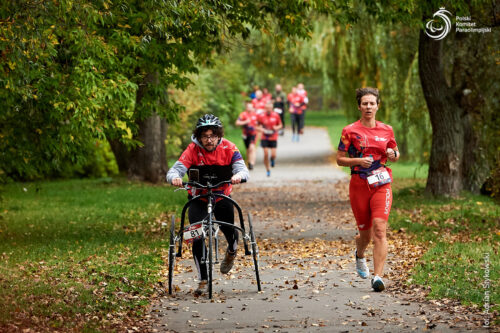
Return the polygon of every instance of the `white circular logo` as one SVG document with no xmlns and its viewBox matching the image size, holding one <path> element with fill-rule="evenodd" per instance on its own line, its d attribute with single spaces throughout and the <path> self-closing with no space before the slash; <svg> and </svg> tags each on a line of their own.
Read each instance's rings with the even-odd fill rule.
<svg viewBox="0 0 500 333">
<path fill-rule="evenodd" d="M 446 14 L 450 15 L 452 14 L 443 7 L 441 7 L 438 11 L 433 14 L 433 19 L 427 22 L 426 27 L 426 33 L 429 37 L 438 40 L 444 39 L 451 29 L 451 22 L 449 18 Z M 440 26 L 436 27 L 433 24 L 437 22 L 436 17 L 440 18 Z"/>
</svg>

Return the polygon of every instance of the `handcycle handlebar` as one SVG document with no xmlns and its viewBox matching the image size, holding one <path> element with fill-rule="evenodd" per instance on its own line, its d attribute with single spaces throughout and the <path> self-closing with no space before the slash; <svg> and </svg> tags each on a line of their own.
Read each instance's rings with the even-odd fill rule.
<svg viewBox="0 0 500 333">
<path fill-rule="evenodd" d="M 219 187 L 225 184 L 230 184 L 233 182 L 230 180 L 224 180 L 226 181 L 222 181 L 217 184 L 213 185 L 203 185 L 199 183 L 194 181 L 182 182 L 182 185 L 185 186 L 193 186 L 198 188 L 207 189 L 214 189 Z M 248 180 L 244 179 L 241 179 L 241 183 L 244 183 Z"/>
</svg>

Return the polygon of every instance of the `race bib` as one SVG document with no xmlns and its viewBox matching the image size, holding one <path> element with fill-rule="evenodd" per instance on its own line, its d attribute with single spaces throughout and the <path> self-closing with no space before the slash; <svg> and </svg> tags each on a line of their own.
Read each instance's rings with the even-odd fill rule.
<svg viewBox="0 0 500 333">
<path fill-rule="evenodd" d="M 389 174 L 386 169 L 387 168 L 381 167 L 377 169 L 372 171 L 367 178 L 368 184 L 372 187 L 377 187 L 392 182 L 392 180 Z"/>
<path fill-rule="evenodd" d="M 264 132 L 265 135 L 270 135 L 274 134 L 275 131 L 273 130 L 265 129 Z"/>
<path fill-rule="evenodd" d="M 202 238 L 203 236 L 203 232 L 202 225 L 203 224 L 199 223 L 198 224 L 194 224 L 189 226 L 184 229 L 183 237 L 185 242 L 187 243 L 191 243 L 198 239 Z"/>
</svg>

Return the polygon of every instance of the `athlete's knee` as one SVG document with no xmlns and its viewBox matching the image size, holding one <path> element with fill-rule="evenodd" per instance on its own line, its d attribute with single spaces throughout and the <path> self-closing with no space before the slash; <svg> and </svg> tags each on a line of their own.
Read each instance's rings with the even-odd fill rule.
<svg viewBox="0 0 500 333">
<path fill-rule="evenodd" d="M 358 235 L 356 235 L 356 239 L 358 239 L 363 242 L 366 243 L 370 241 L 371 239 L 371 235 L 370 230 L 360 230 Z"/>
<path fill-rule="evenodd" d="M 373 220 L 373 233 L 374 241 L 385 240 L 386 238 L 387 221 L 380 219 L 377 218 Z"/>
</svg>

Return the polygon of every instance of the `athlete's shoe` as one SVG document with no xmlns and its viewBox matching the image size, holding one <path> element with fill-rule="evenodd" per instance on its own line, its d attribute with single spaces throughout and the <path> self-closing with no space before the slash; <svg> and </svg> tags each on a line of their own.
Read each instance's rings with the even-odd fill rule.
<svg viewBox="0 0 500 333">
<path fill-rule="evenodd" d="M 266 171 L 267 178 L 268 177 L 270 177 L 271 173 L 271 171 Z"/>
<path fill-rule="evenodd" d="M 194 294 L 197 296 L 199 296 L 206 292 L 208 288 L 208 281 L 206 280 L 201 280 L 198 285 L 198 287 L 195 291 Z"/>
<path fill-rule="evenodd" d="M 275 165 L 275 160 L 276 159 L 272 158 L 270 160 L 271 167 L 274 167 Z"/>
<path fill-rule="evenodd" d="M 371 283 L 372 287 L 374 291 L 379 292 L 383 291 L 385 289 L 385 285 L 382 279 L 377 275 L 376 275 L 372 278 Z"/>
<path fill-rule="evenodd" d="M 235 257 L 236 259 L 236 251 L 232 252 L 231 252 L 228 250 L 227 249 L 225 256 L 225 257 L 221 263 L 220 268 L 221 273 L 223 274 L 227 274 L 232 269 L 234 262 Z"/>
<path fill-rule="evenodd" d="M 359 276 L 364 279 L 368 278 L 370 274 L 366 262 L 366 258 L 358 258 L 357 253 L 357 251 L 355 251 L 356 265 L 356 270 Z"/>
<path fill-rule="evenodd" d="M 292 142 L 295 142 L 296 140 L 296 136 L 294 133 L 292 136 Z"/>
<path fill-rule="evenodd" d="M 248 165 L 248 169 L 251 170 L 253 170 L 254 166 L 253 164 L 249 163 Z"/>
</svg>

